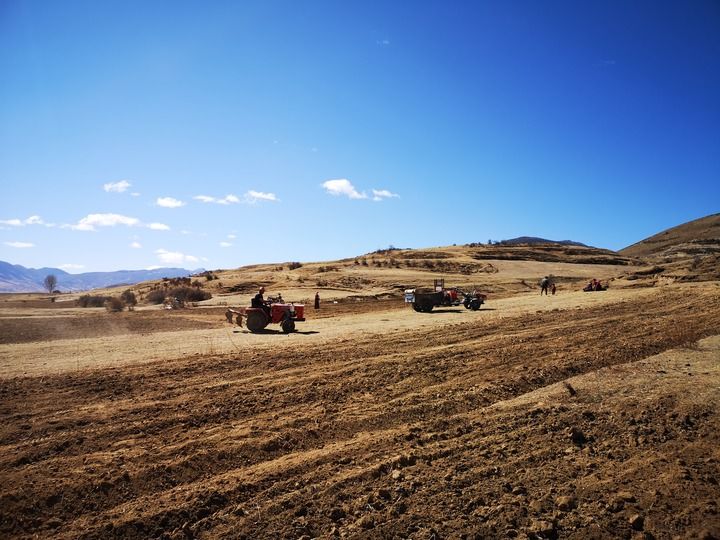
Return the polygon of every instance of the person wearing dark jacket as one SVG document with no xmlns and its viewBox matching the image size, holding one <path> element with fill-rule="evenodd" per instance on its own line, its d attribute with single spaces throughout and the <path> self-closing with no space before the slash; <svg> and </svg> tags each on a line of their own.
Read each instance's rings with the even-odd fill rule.
<svg viewBox="0 0 720 540">
<path fill-rule="evenodd" d="M 260 287 L 259 291 L 251 301 L 251 307 L 256 308 L 263 308 L 265 304 L 263 294 L 265 291 L 264 287 Z"/>
<path fill-rule="evenodd" d="M 251 308 L 259 308 L 263 309 L 268 317 L 270 317 L 270 306 L 265 302 L 264 297 L 265 287 L 260 287 L 259 291 L 251 301 Z"/>
<path fill-rule="evenodd" d="M 319 292 L 316 292 L 315 298 L 314 301 L 314 309 L 316 309 L 316 310 L 320 308 L 320 297 Z"/>
</svg>

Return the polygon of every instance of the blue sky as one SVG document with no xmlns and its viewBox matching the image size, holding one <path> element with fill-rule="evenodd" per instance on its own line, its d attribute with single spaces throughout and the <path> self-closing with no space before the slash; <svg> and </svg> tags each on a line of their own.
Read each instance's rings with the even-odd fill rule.
<svg viewBox="0 0 720 540">
<path fill-rule="evenodd" d="M 720 211 L 720 4 L 715 1 L 663 2 L 554 1 L 460 2 L 87 1 L 1 0 L 0 13 L 0 260 L 32 267 L 53 266 L 76 272 L 168 266 L 226 268 L 261 262 L 331 260 L 390 246 L 423 247 L 534 235 L 618 249 L 677 224 Z"/>
</svg>

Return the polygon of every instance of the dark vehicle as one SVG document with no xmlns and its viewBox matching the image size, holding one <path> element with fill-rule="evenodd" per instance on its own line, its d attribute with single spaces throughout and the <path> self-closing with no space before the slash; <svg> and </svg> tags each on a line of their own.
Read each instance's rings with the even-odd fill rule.
<svg viewBox="0 0 720 540">
<path fill-rule="evenodd" d="M 467 309 L 478 310 L 483 303 L 486 297 L 485 295 L 475 292 L 471 294 L 464 292 L 457 288 L 450 288 L 446 289 L 444 286 L 444 279 L 434 279 L 434 288 L 418 288 L 405 290 L 405 302 L 410 303 L 415 311 L 428 313 L 432 311 L 434 307 L 445 307 L 458 306 L 462 303 Z"/>
<path fill-rule="evenodd" d="M 464 293 L 464 297 L 463 304 L 465 308 L 475 311 L 479 310 L 481 306 L 485 301 L 487 297 L 485 294 L 480 293 L 474 290 L 471 294 Z"/>
</svg>

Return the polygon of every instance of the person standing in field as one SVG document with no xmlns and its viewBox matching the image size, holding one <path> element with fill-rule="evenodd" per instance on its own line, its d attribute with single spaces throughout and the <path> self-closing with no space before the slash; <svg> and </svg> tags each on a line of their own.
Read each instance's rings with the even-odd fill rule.
<svg viewBox="0 0 720 540">
<path fill-rule="evenodd" d="M 556 287 L 555 283 L 552 283 L 551 287 L 551 291 L 552 295 L 555 295 L 556 293 Z"/>
<path fill-rule="evenodd" d="M 316 292 L 315 298 L 314 301 L 314 309 L 320 309 L 320 299 L 319 292 Z"/>
<path fill-rule="evenodd" d="M 548 288 L 550 284 L 550 281 L 548 276 L 546 276 L 541 280 L 540 284 L 541 288 L 541 296 L 544 292 L 546 296 L 548 293 Z"/>
</svg>

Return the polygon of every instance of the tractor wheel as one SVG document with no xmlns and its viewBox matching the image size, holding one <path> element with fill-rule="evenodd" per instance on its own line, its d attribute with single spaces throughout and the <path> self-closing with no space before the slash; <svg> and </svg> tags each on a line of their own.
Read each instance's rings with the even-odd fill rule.
<svg viewBox="0 0 720 540">
<path fill-rule="evenodd" d="M 423 306 L 423 311 L 427 313 L 428 313 L 432 312 L 433 308 L 434 307 L 432 303 L 425 303 Z"/>
<path fill-rule="evenodd" d="M 422 305 L 417 303 L 413 303 L 412 305 L 413 309 L 417 312 L 421 312 L 423 311 L 423 307 Z"/>
<path fill-rule="evenodd" d="M 246 320 L 246 326 L 251 332 L 255 333 L 259 332 L 264 329 L 267 324 L 267 319 L 266 315 L 262 312 L 258 311 L 252 311 L 247 313 Z"/>
<path fill-rule="evenodd" d="M 282 321 L 281 326 L 284 333 L 290 333 L 294 331 L 295 329 L 295 324 L 293 320 L 289 319 L 286 319 Z"/>
</svg>

